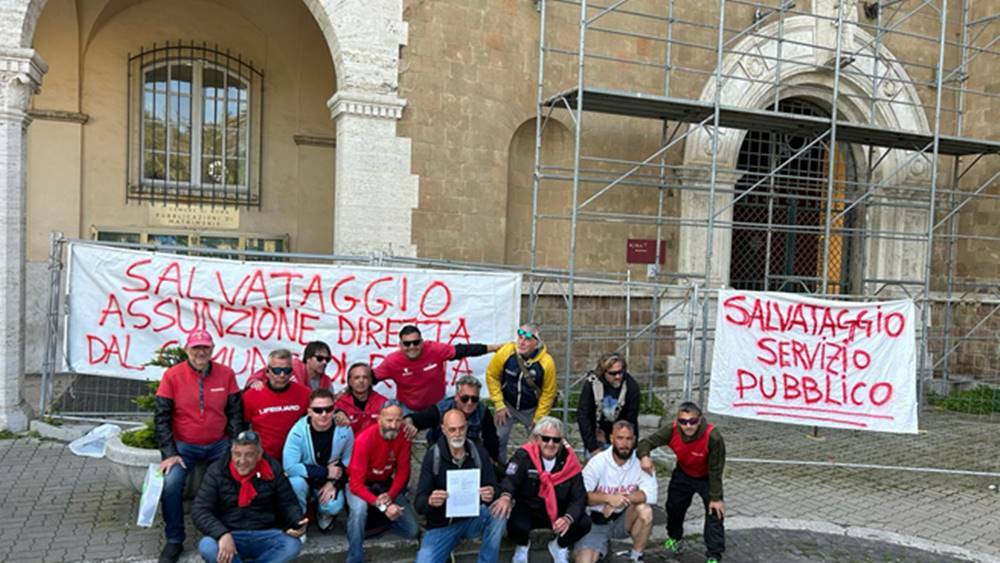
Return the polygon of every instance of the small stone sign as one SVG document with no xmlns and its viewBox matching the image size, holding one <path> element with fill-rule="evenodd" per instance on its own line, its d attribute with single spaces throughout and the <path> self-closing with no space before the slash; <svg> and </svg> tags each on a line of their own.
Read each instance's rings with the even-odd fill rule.
<svg viewBox="0 0 1000 563">
<path fill-rule="evenodd" d="M 212 230 L 239 229 L 239 210 L 236 208 L 210 207 L 162 204 L 152 204 L 149 208 L 149 226 L 170 227 L 177 227 Z"/>
</svg>

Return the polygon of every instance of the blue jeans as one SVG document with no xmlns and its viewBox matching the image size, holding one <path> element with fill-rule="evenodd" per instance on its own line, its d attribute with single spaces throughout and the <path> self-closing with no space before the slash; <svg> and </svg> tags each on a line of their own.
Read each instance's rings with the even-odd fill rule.
<svg viewBox="0 0 1000 563">
<path fill-rule="evenodd" d="M 236 563 L 243 561 L 254 561 L 283 563 L 294 560 L 298 555 L 302 545 L 301 541 L 288 535 L 281 530 L 274 529 L 264 530 L 238 530 L 230 532 L 233 537 L 237 552 L 231 562 Z M 203 560 L 207 563 L 216 563 L 219 548 L 218 541 L 205 535 L 199 543 L 198 550 Z"/>
<path fill-rule="evenodd" d="M 290 483 L 295 493 L 302 511 L 304 515 L 307 510 L 307 501 L 310 496 L 310 492 L 316 493 L 319 489 L 311 488 L 307 480 L 302 477 L 289 477 Z M 346 491 L 339 491 L 335 498 L 327 503 L 318 505 L 318 509 L 320 513 L 332 516 L 339 514 L 344 509 L 345 503 Z"/>
<path fill-rule="evenodd" d="M 185 536 L 183 502 L 185 484 L 189 471 L 193 470 L 195 465 L 200 462 L 213 462 L 226 454 L 229 447 L 229 439 L 223 439 L 208 445 L 195 445 L 178 441 L 174 443 L 187 469 L 178 464 L 173 465 L 164 478 L 164 485 L 161 497 L 162 514 L 165 525 L 165 536 L 168 543 L 184 544 Z"/>
<path fill-rule="evenodd" d="M 362 499 L 352 494 L 348 491 L 346 496 L 350 512 L 347 524 L 347 535 L 349 547 L 346 563 L 364 563 L 364 550 L 363 545 L 367 516 L 369 508 L 377 510 Z M 401 536 L 408 539 L 416 538 L 419 533 L 419 527 L 416 521 L 414 511 L 404 491 L 395 499 L 395 503 L 404 509 L 403 514 L 396 520 L 391 523 L 391 529 Z"/>
<path fill-rule="evenodd" d="M 479 517 L 457 519 L 450 525 L 445 527 L 429 529 L 425 531 L 416 559 L 416 563 L 438 563 L 446 560 L 460 540 L 482 537 L 482 542 L 477 561 L 481 563 L 491 563 L 497 561 L 501 542 L 506 526 L 506 518 L 493 518 L 486 506 L 481 506 Z"/>
</svg>

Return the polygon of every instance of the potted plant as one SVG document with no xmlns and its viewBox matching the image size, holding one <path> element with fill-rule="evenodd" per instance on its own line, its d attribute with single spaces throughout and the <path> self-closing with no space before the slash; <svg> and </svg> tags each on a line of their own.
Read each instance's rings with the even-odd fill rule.
<svg viewBox="0 0 1000 563">
<path fill-rule="evenodd" d="M 120 482 L 139 493 L 149 464 L 154 463 L 158 464 L 161 460 L 159 448 L 155 438 L 154 422 L 151 416 L 146 421 L 144 426 L 123 432 L 107 441 L 105 456 L 112 464 L 113 470 Z M 145 365 L 168 368 L 187 359 L 186 351 L 181 347 L 160 349 L 155 358 Z M 155 412 L 155 397 L 159 381 L 148 383 L 148 392 L 133 399 L 134 403 L 143 411 L 151 413 Z"/>
</svg>

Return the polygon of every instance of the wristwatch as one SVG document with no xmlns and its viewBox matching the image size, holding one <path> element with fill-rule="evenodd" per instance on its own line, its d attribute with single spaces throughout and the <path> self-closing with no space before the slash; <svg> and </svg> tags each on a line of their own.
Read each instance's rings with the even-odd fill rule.
<svg viewBox="0 0 1000 563">
<path fill-rule="evenodd" d="M 377 505 L 378 509 L 382 512 L 386 512 L 388 507 L 390 503 L 384 503 L 386 504 L 381 504 Z"/>
</svg>

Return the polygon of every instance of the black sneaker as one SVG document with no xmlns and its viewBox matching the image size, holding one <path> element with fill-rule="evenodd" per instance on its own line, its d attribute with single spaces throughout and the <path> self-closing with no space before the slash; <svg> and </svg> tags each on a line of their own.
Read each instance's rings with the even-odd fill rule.
<svg viewBox="0 0 1000 563">
<path fill-rule="evenodd" d="M 183 544 L 168 542 L 166 544 L 161 552 L 159 559 L 159 563 L 176 563 L 179 559 L 183 551 Z"/>
</svg>

